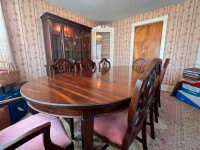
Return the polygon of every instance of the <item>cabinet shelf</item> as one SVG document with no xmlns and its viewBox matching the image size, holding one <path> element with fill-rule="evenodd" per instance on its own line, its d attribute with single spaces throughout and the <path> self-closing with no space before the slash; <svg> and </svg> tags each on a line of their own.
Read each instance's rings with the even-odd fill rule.
<svg viewBox="0 0 200 150">
<path fill-rule="evenodd" d="M 102 46 L 102 49 L 106 48 L 105 49 L 111 48 L 110 47 L 110 46 Z"/>
<path fill-rule="evenodd" d="M 107 52 L 101 52 L 101 54 L 108 54 L 109 56 L 109 53 Z"/>
<path fill-rule="evenodd" d="M 102 38 L 104 39 L 99 40 L 103 42 L 104 41 L 110 41 L 110 38 Z"/>
</svg>

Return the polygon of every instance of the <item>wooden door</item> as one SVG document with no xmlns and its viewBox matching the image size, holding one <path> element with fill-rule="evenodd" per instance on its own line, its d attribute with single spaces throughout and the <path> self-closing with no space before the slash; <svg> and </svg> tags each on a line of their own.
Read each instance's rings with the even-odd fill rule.
<svg viewBox="0 0 200 150">
<path fill-rule="evenodd" d="M 149 62 L 155 58 L 159 58 L 160 56 L 160 50 L 161 40 L 162 34 L 163 22 L 159 22 L 151 24 L 136 27 L 135 30 L 134 47 L 133 61 L 139 58 L 143 58 Z"/>
</svg>

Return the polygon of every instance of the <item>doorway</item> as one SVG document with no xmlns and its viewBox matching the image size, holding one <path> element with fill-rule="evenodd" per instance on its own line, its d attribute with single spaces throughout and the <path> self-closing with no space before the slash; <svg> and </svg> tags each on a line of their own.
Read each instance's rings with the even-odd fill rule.
<svg viewBox="0 0 200 150">
<path fill-rule="evenodd" d="M 132 66 L 133 59 L 134 60 L 135 60 L 139 58 L 143 58 L 148 61 L 150 62 L 153 58 L 157 57 L 162 59 L 163 58 L 164 50 L 165 39 L 167 24 L 167 16 L 162 16 L 164 17 L 161 17 L 153 19 L 140 22 L 136 23 L 133 24 L 132 27 L 131 46 L 130 51 L 130 66 Z"/>
</svg>

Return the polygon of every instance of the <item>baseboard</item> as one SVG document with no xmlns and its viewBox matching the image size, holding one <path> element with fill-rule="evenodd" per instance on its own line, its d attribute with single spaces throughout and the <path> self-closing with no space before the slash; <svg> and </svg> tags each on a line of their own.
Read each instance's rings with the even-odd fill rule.
<svg viewBox="0 0 200 150">
<path fill-rule="evenodd" d="M 174 86 L 171 86 L 162 84 L 161 86 L 161 90 L 164 91 L 172 92 L 174 88 Z"/>
</svg>

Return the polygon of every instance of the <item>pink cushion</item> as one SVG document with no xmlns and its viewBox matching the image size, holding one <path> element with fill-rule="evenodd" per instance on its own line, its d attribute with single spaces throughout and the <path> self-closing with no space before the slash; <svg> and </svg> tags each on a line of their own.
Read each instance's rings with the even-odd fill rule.
<svg viewBox="0 0 200 150">
<path fill-rule="evenodd" d="M 128 110 L 128 109 L 119 113 L 114 114 L 100 117 L 95 117 L 94 120 L 94 130 L 102 135 L 103 135 L 108 138 L 120 144 L 122 144 L 123 139 L 125 135 L 127 128 Z"/>
<path fill-rule="evenodd" d="M 46 115 L 39 113 L 35 115 L 34 115 L 15 124 L 1 131 L 0 132 L 0 145 L 4 144 L 11 140 L 16 138 L 25 133 L 36 127 L 45 123 L 50 122 L 51 124 L 50 135 L 52 142 L 64 148 L 71 144 L 71 140 L 70 139 L 66 133 L 63 126 L 61 122 L 58 118 L 51 116 Z M 29 141 L 17 148 L 19 150 L 43 150 L 45 149 L 43 143 L 42 134 L 38 136 Z"/>
</svg>

